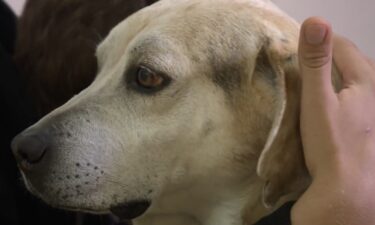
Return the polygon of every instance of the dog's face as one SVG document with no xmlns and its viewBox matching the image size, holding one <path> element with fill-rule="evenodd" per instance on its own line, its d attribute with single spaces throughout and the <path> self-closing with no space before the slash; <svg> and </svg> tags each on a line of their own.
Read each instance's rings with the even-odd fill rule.
<svg viewBox="0 0 375 225">
<path fill-rule="evenodd" d="M 159 201 L 165 196 L 198 186 L 204 188 L 211 187 L 212 191 L 264 182 L 256 173 L 258 163 L 258 174 L 264 174 L 269 185 L 270 173 L 257 161 L 263 149 L 267 152 L 271 148 L 285 111 L 284 75 L 281 66 L 294 60 L 297 26 L 288 18 L 255 2 L 222 0 L 212 1 L 197 1 L 162 1 L 137 13 L 118 25 L 98 48 L 97 55 L 100 71 L 92 85 L 15 138 L 13 148 L 22 170 L 24 179 L 29 190 L 51 205 L 65 208 L 95 212 L 106 212 L 110 210 L 125 214 L 125 218 L 133 218 L 144 212 L 151 202 Z M 261 159 L 268 161 L 267 154 Z M 268 15 L 270 20 L 263 19 Z"/>
</svg>

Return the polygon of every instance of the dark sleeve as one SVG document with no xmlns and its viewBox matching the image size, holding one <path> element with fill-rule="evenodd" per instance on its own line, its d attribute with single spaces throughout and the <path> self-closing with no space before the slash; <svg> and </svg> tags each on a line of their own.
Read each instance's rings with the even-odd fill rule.
<svg viewBox="0 0 375 225">
<path fill-rule="evenodd" d="M 14 44 L 16 36 L 16 17 L 12 10 L 2 1 L 0 1 L 0 30 L 1 28 L 0 37 L 0 42 L 3 46 L 4 49 L 7 53 L 12 54 L 14 49 Z"/>
<path fill-rule="evenodd" d="M 10 8 L 2 1 L 0 1 L 0 87 L 1 115 L 2 125 L 1 129 L 5 128 L 10 135 L 14 135 L 35 120 L 32 110 L 32 106 L 29 98 L 26 96 L 25 85 L 22 81 L 12 60 L 12 55 L 16 38 L 16 28 L 17 18 Z"/>
<path fill-rule="evenodd" d="M 294 202 L 289 202 L 285 204 L 280 208 L 270 215 L 262 219 L 254 225 L 276 225 L 274 224 L 281 225 L 291 225 L 290 216 L 290 212 Z"/>
<path fill-rule="evenodd" d="M 0 224 L 18 225 L 20 221 L 20 206 L 24 203 L 20 199 L 25 191 L 21 185 L 18 172 L 15 161 L 10 150 L 10 142 L 14 135 L 23 129 L 32 122 L 33 114 L 30 110 L 31 108 L 23 91 L 22 83 L 12 60 L 12 56 L 16 35 L 16 16 L 4 2 L 0 0 L 0 106 L 0 185 L 0 200 L 2 205 L 6 206 L 6 210 L 0 210 Z"/>
</svg>

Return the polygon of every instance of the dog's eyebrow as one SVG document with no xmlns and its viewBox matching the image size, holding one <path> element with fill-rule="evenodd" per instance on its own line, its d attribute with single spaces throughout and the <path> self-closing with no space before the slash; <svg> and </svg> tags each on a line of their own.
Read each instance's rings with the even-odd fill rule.
<svg viewBox="0 0 375 225">
<path fill-rule="evenodd" d="M 145 37 L 138 41 L 137 42 L 134 46 L 131 47 L 130 52 L 132 54 L 140 54 L 151 53 L 156 51 L 160 51 L 164 49 L 169 49 L 169 45 L 168 41 L 164 40 L 161 39 L 163 38 L 152 36 L 147 36 L 149 37 Z"/>
<path fill-rule="evenodd" d="M 158 37 L 153 36 L 149 36 L 137 41 L 129 50 L 131 60 L 133 60 L 132 64 L 147 64 L 145 66 L 158 67 L 154 69 L 164 72 L 172 76 L 176 74 L 176 71 L 180 65 L 176 65 L 179 57 L 178 51 L 175 49 L 178 48 L 169 41 L 158 36 Z"/>
</svg>

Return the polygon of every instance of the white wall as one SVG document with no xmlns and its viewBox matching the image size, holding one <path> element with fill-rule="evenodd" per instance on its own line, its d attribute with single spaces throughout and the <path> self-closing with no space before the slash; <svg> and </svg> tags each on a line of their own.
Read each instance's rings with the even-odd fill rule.
<svg viewBox="0 0 375 225">
<path fill-rule="evenodd" d="M 312 16 L 322 16 L 332 23 L 334 31 L 349 38 L 356 43 L 361 50 L 374 59 L 375 59 L 375 0 L 272 0 L 281 8 L 300 22 L 301 22 L 306 18 Z"/>
<path fill-rule="evenodd" d="M 301 22 L 306 18 L 310 16 L 321 16 L 329 20 L 333 25 L 335 31 L 347 37 L 356 43 L 362 51 L 371 57 L 375 58 L 375 0 L 272 0 L 294 18 Z M 4 0 L 7 2 L 13 7 L 18 14 L 21 12 L 23 4 L 26 0 Z"/>
<path fill-rule="evenodd" d="M 21 13 L 25 0 L 5 0 L 5 2 L 9 3 L 7 4 L 11 6 L 18 16 Z"/>
</svg>

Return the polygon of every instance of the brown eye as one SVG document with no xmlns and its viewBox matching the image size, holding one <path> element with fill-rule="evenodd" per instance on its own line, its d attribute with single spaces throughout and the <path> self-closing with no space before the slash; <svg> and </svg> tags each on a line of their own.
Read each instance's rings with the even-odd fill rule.
<svg viewBox="0 0 375 225">
<path fill-rule="evenodd" d="M 138 69 L 136 77 L 136 82 L 141 88 L 150 89 L 154 89 L 159 87 L 163 85 L 164 81 L 164 77 L 156 73 L 148 68 L 142 66 Z"/>
<path fill-rule="evenodd" d="M 172 81 L 171 77 L 160 71 L 152 69 L 148 67 L 141 65 L 136 66 L 138 67 L 134 67 L 125 74 L 126 82 L 129 88 L 139 93 L 146 94 L 153 94 L 163 89 L 171 83 Z"/>
</svg>

